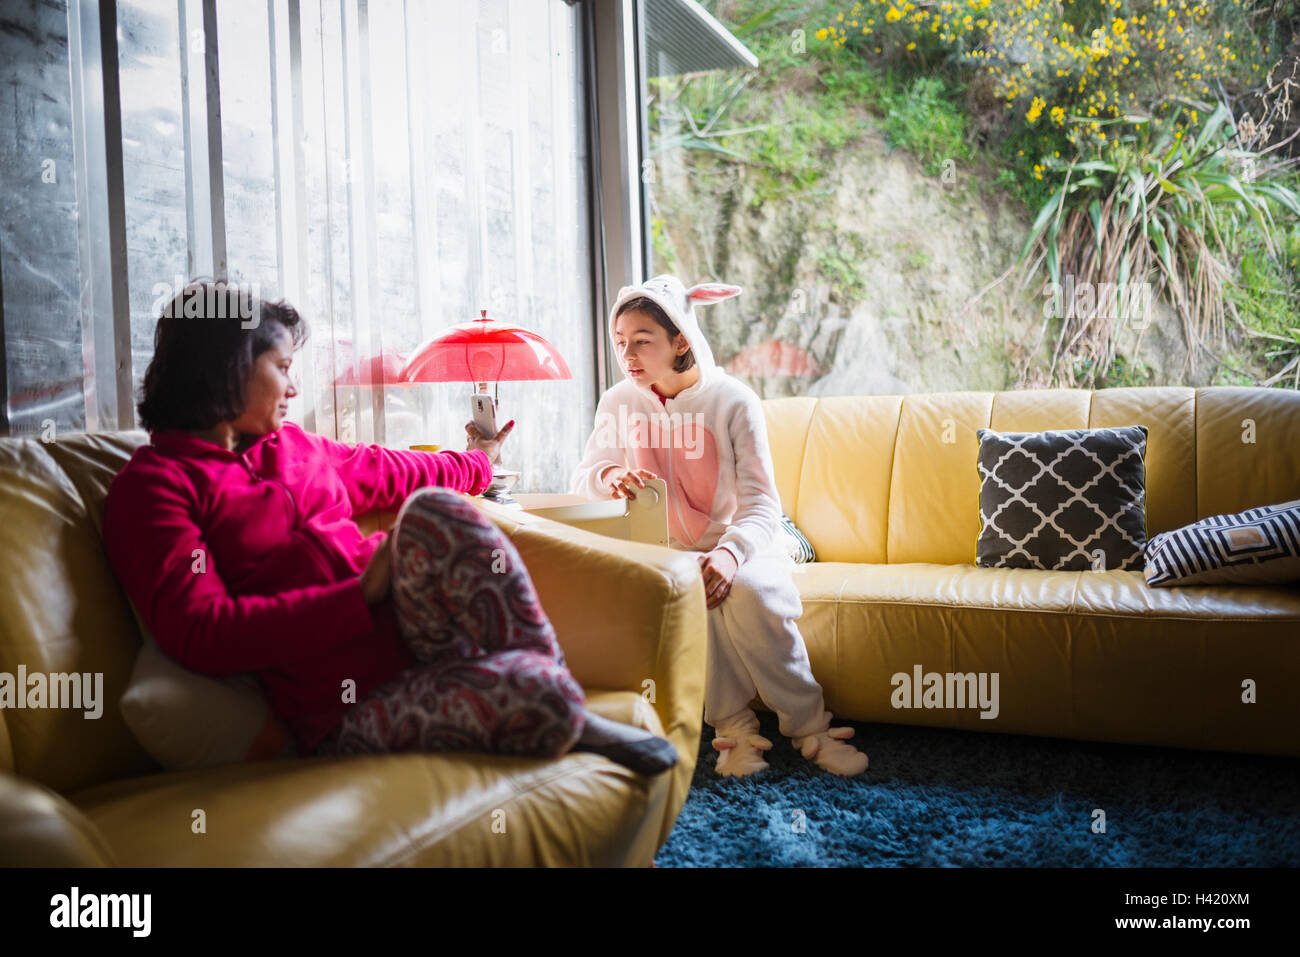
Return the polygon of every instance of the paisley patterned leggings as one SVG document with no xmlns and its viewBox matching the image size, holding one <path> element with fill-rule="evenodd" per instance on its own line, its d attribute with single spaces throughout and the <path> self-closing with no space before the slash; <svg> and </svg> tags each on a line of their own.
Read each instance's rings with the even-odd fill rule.
<svg viewBox="0 0 1300 957">
<path fill-rule="evenodd" d="M 408 496 L 392 529 L 392 596 L 401 635 L 418 663 L 375 688 L 347 710 L 339 725 L 316 748 L 315 755 L 456 750 L 553 757 L 566 753 L 579 737 L 585 724 L 585 693 L 567 668 L 553 628 L 541 606 L 527 570 L 512 542 L 465 497 L 447 489 L 428 487 Z"/>
</svg>

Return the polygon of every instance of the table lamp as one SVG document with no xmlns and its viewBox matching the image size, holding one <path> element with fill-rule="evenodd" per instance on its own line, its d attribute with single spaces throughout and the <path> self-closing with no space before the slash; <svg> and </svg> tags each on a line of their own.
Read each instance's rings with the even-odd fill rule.
<svg viewBox="0 0 1300 957">
<path fill-rule="evenodd" d="M 572 379 L 570 370 L 559 352 L 541 335 L 514 324 L 488 318 L 485 309 L 478 318 L 451 326 L 419 346 L 402 369 L 401 379 L 408 382 L 470 382 L 476 388 L 470 397 L 471 414 L 479 431 L 491 436 L 497 433 L 499 382 L 511 381 Z M 505 504 L 518 505 L 506 492 L 518 481 L 521 474 L 494 464 L 493 481 L 483 496 Z M 488 393 L 488 383 L 493 383 L 493 394 Z"/>
</svg>

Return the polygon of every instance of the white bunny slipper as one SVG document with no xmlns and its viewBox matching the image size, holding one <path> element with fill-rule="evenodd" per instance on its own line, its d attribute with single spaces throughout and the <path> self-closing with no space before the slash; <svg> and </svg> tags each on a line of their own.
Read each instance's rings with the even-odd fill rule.
<svg viewBox="0 0 1300 957">
<path fill-rule="evenodd" d="M 868 767 L 868 756 L 845 742 L 856 733 L 852 727 L 832 728 L 816 734 L 791 739 L 794 745 L 806 759 L 810 760 L 825 770 L 838 775 L 849 776 L 861 773 Z"/>
<path fill-rule="evenodd" d="M 715 727 L 715 736 L 711 745 L 720 753 L 716 765 L 716 771 L 719 776 L 744 776 L 771 768 L 763 758 L 761 752 L 771 749 L 773 745 L 770 740 L 757 733 L 759 724 L 757 716 L 752 709 L 747 709 L 736 717 Z"/>
</svg>

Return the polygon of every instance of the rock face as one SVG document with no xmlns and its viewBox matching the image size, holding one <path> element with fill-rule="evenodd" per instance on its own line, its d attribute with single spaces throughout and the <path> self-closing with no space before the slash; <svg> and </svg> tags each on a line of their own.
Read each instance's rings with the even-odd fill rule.
<svg viewBox="0 0 1300 957">
<path fill-rule="evenodd" d="M 658 161 L 659 177 L 650 186 L 659 238 L 652 272 L 677 272 L 686 282 L 714 279 L 743 285 L 746 294 L 699 312 L 716 358 L 763 396 L 870 394 L 1006 389 L 1046 385 L 1058 323 L 1043 324 L 1045 298 L 1040 288 L 1015 291 L 1013 276 L 975 299 L 1012 265 L 1029 231 L 1030 216 L 1017 199 L 997 193 L 991 172 L 948 163 L 938 176 L 927 176 L 912 154 L 892 149 L 872 130 L 850 146 L 824 158 L 825 173 L 813 188 L 762 203 L 752 173 L 678 150 Z M 1152 372 L 1134 384 L 1194 383 L 1183 367 L 1187 351 L 1176 315 L 1159 307 L 1139 342 L 1135 331 L 1119 337 Z"/>
</svg>

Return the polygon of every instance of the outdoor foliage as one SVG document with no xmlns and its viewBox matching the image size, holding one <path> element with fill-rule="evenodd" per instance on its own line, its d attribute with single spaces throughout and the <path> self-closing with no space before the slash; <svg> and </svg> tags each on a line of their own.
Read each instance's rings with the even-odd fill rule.
<svg viewBox="0 0 1300 957">
<path fill-rule="evenodd" d="M 1225 285 L 1231 281 L 1232 261 L 1224 231 L 1239 232 L 1250 218 L 1272 254 L 1273 205 L 1300 216 L 1300 196 L 1256 168 L 1258 154 L 1239 146 L 1229 111 L 1220 105 L 1195 137 L 1181 138 L 1167 131 L 1153 135 L 1150 122 L 1137 122 L 1137 133 L 1117 138 L 1103 158 L 1051 165 L 1053 177 L 1061 176 L 1061 185 L 1038 213 L 1024 253 L 1037 252 L 1051 282 L 1059 285 L 1064 274 L 1088 281 L 1093 287 L 1110 286 L 1128 292 L 1153 279 L 1181 317 L 1187 341 L 1217 356 L 1226 350 Z M 1131 299 L 1117 310 L 1099 309 L 1072 316 L 1064 309 L 1048 376 L 1053 381 L 1062 356 L 1088 357 L 1083 383 L 1066 371 L 1065 382 L 1093 386 L 1114 360 L 1118 322 L 1129 320 L 1142 330 L 1151 315 L 1134 313 Z"/>
<path fill-rule="evenodd" d="M 829 195 L 835 186 L 823 180 L 836 155 L 876 129 L 892 147 L 913 153 L 925 174 L 934 177 L 948 160 L 962 163 L 964 188 L 1008 192 L 1025 201 L 1033 225 L 1019 265 L 1022 281 L 1150 284 L 1180 318 L 1192 365 L 1208 357 L 1216 369 L 1214 382 L 1295 384 L 1300 373 L 1300 337 L 1295 316 L 1300 211 L 1294 162 L 1265 142 L 1275 124 L 1288 119 L 1295 76 L 1274 75 L 1300 4 L 1283 0 L 949 0 L 774 3 L 769 0 L 706 0 L 706 5 L 759 56 L 759 68 L 651 81 L 651 127 L 668 120 L 657 151 L 685 150 L 692 177 L 715 178 L 723 220 L 741 194 L 754 206 Z M 1131 316 L 1051 316 L 1040 337 L 1052 347 L 1025 360 L 1045 363 L 1048 382 L 1077 385 L 1138 384 L 1150 373 L 1134 356 L 1121 354 L 1117 338 Z M 836 288 L 853 294 L 852 264 L 838 247 L 814 251 Z M 1267 93 L 1265 115 L 1248 116 L 1232 108 L 1251 90 Z M 653 220 L 656 248 L 670 262 L 672 253 L 660 220 Z"/>
</svg>

